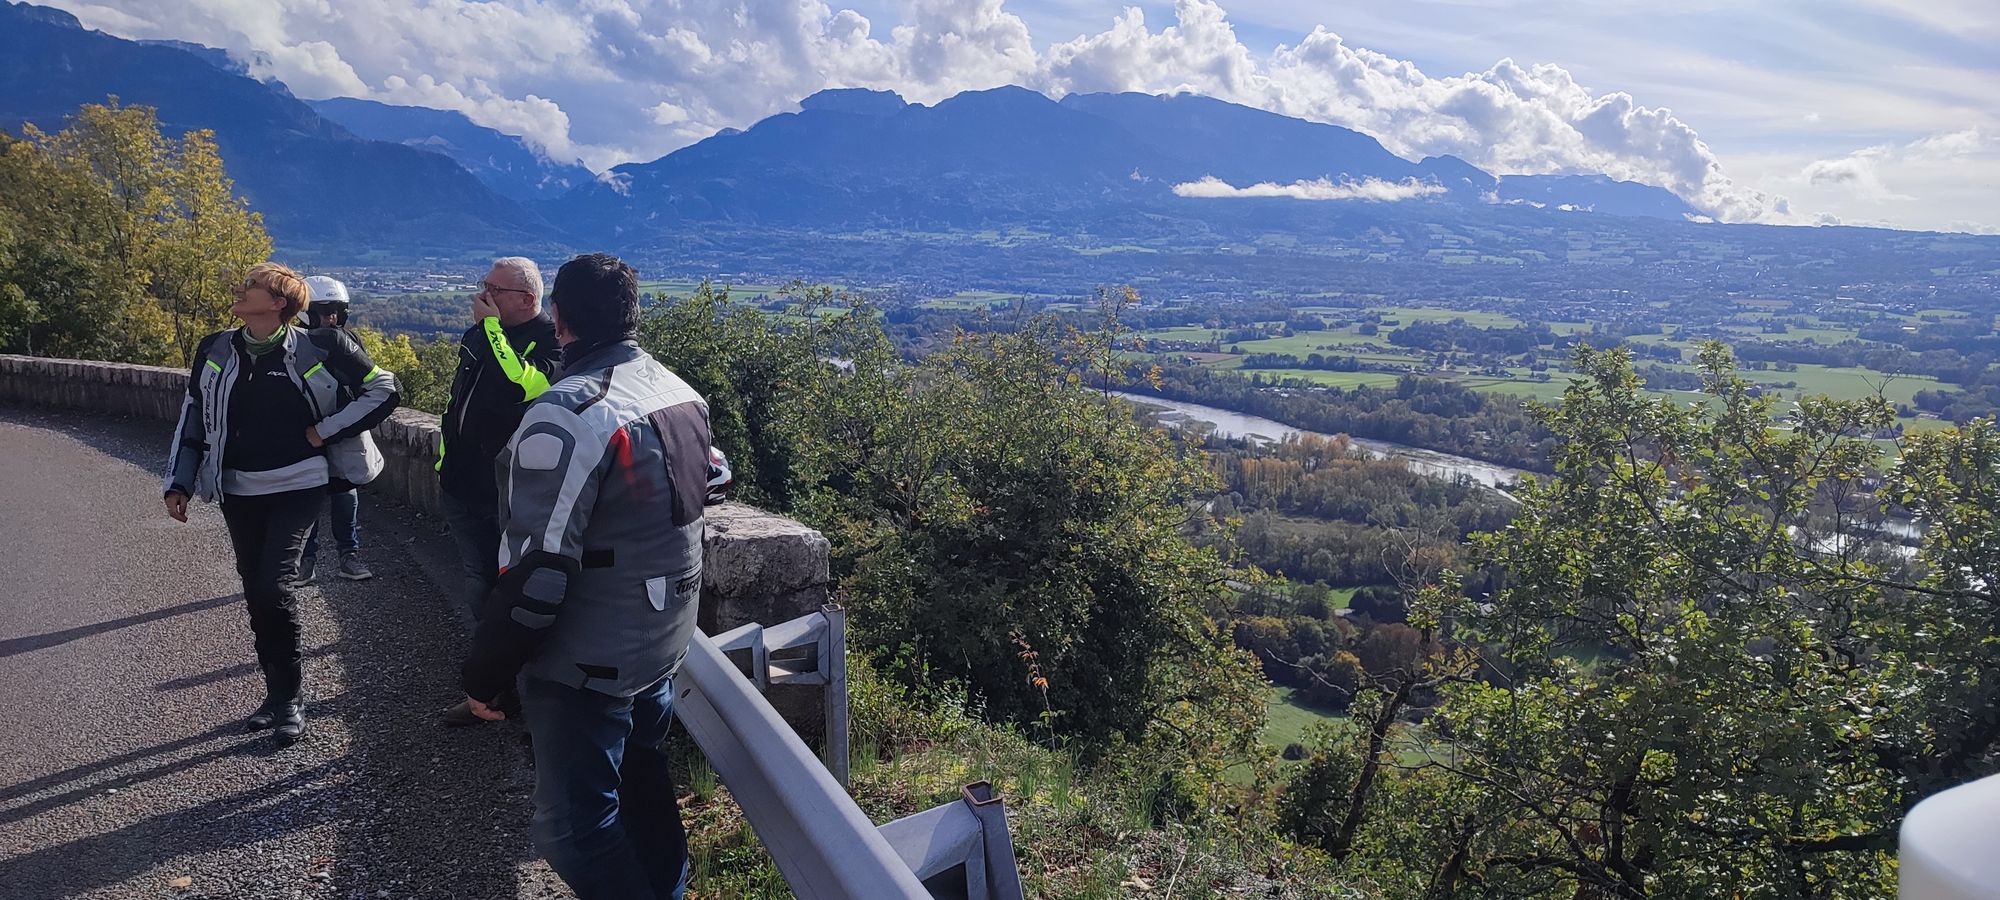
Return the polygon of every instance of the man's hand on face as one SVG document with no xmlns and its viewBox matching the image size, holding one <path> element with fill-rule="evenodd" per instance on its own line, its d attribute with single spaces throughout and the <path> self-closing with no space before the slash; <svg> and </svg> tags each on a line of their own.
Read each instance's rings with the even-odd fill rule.
<svg viewBox="0 0 2000 900">
<path fill-rule="evenodd" d="M 500 314 L 498 306 L 483 292 L 474 296 L 473 307 L 473 316 L 475 325 L 487 318 L 499 318 Z"/>
</svg>

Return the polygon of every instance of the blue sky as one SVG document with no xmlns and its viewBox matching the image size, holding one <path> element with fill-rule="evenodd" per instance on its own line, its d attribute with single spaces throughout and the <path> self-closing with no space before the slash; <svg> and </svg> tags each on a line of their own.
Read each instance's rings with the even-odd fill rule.
<svg viewBox="0 0 2000 900">
<path fill-rule="evenodd" d="M 97 28 L 130 37 L 172 37 L 227 48 L 307 97 L 346 95 L 454 109 L 595 168 L 655 157 L 727 126 L 743 127 L 827 85 L 891 88 L 920 103 L 1005 82 L 1050 92 L 1185 89 L 1369 132 L 1406 157 L 1451 151 L 1497 172 L 1598 171 L 1668 187 L 1720 219 L 1803 224 L 1829 222 L 1988 231 L 2000 229 L 2000 8 L 1996 0 L 1687 0 L 1671 4 L 1622 0 L 1351 0 L 1185 0 L 1133 3 L 1037 0 L 334 0 L 50 0 Z"/>
</svg>

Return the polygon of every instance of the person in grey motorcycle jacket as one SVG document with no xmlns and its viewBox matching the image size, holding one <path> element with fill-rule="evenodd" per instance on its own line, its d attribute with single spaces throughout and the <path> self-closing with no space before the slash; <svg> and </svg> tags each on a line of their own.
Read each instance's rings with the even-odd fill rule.
<svg viewBox="0 0 2000 900">
<path fill-rule="evenodd" d="M 384 466 L 378 450 L 358 437 L 390 414 L 400 400 L 395 376 L 377 367 L 354 339 L 338 329 L 303 329 L 289 324 L 310 300 L 310 289 L 296 271 L 265 262 L 252 268 L 236 289 L 232 311 L 244 325 L 207 336 L 197 346 L 163 484 L 164 502 L 171 517 L 186 523 L 190 498 L 219 502 L 231 540 L 266 690 L 265 702 L 246 721 L 251 730 L 273 729 L 281 742 L 295 741 L 305 732 L 303 668 L 294 584 L 308 532 L 320 511 L 332 479 L 368 483 Z"/>
<path fill-rule="evenodd" d="M 503 717 L 492 702 L 517 679 L 536 764 L 532 833 L 541 852 L 582 900 L 680 897 L 686 886 L 685 834 L 660 743 L 671 720 L 672 684 L 694 629 L 702 576 L 704 511 L 710 480 L 710 430 L 706 402 L 694 389 L 638 346 L 639 297 L 637 273 L 616 257 L 589 253 L 561 267 L 550 293 L 565 375 L 532 401 L 501 457 L 500 576 L 481 618 L 461 678 L 470 710 L 486 719 Z"/>
</svg>

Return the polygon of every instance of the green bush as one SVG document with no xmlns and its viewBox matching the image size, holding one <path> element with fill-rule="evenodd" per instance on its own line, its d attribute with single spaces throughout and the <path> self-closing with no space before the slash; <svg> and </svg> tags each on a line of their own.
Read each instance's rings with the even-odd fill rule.
<svg viewBox="0 0 2000 900">
<path fill-rule="evenodd" d="M 1218 768 L 1229 751 L 1249 752 L 1263 711 L 1254 666 L 1212 623 L 1208 607 L 1223 574 L 1215 554 L 1191 548 L 1179 533 L 1197 499 L 1215 486 L 1204 466 L 1134 420 L 1124 406 L 1085 386 L 1080 368 L 1110 361 L 1115 316 L 1101 332 L 1079 332 L 1053 319 L 1037 319 L 1010 333 L 959 334 L 945 347 L 914 364 L 899 357 L 868 307 L 825 291 L 798 290 L 798 304 L 782 316 L 728 303 L 725 295 L 704 287 L 687 300 L 659 302 L 647 313 L 643 341 L 709 399 L 714 432 L 756 499 L 791 513 L 824 532 L 833 544 L 833 573 L 848 601 L 858 644 L 877 653 L 887 676 L 912 689 L 941 680 L 962 685 L 988 719 L 1029 725 L 1043 740 L 1067 739 L 1094 753 L 1116 739 L 1137 744 L 1158 727 L 1177 729 L 1175 740 L 1155 748 L 1169 760 L 1198 758 Z"/>
</svg>

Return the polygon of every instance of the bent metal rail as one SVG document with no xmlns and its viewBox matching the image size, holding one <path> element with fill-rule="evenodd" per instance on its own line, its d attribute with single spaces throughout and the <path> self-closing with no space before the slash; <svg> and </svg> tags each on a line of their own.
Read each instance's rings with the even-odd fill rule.
<svg viewBox="0 0 2000 900">
<path fill-rule="evenodd" d="M 966 787 L 959 801 L 875 827 L 841 785 L 847 770 L 847 721 L 843 611 L 833 607 L 769 628 L 749 624 L 712 638 L 696 633 L 675 685 L 674 710 L 728 788 L 796 895 L 809 900 L 952 897 L 973 900 L 1020 900 L 1023 894 L 1002 801 L 984 781 Z M 762 695 L 761 688 L 771 683 L 816 684 L 826 687 L 826 766 Z M 809 655 L 772 659 L 771 652 L 810 648 Z M 748 651 L 748 672 L 724 651 Z"/>
</svg>

